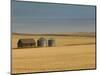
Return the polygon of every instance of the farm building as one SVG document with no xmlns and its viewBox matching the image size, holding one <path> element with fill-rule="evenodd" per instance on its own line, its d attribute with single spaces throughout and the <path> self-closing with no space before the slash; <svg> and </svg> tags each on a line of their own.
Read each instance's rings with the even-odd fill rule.
<svg viewBox="0 0 100 75">
<path fill-rule="evenodd" d="M 19 39 L 17 44 L 18 46 L 18 48 L 31 47 L 35 47 L 36 45 L 36 43 L 34 39 Z"/>
<path fill-rule="evenodd" d="M 48 47 L 52 47 L 55 46 L 55 40 L 51 38 L 51 39 L 48 40 Z"/>
<path fill-rule="evenodd" d="M 47 40 L 45 38 L 41 37 L 41 38 L 37 40 L 37 47 L 46 47 L 47 45 Z"/>
</svg>

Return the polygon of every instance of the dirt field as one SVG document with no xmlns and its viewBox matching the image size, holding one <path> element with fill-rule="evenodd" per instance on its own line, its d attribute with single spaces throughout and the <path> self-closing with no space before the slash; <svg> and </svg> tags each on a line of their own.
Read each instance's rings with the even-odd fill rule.
<svg viewBox="0 0 100 75">
<path fill-rule="evenodd" d="M 52 71 L 66 70 L 70 70 L 85 69 L 95 69 L 95 63 L 96 65 L 95 60 L 95 38 L 94 36 L 90 37 L 89 35 L 89 37 L 85 36 L 40 36 L 24 35 L 13 35 L 12 38 L 12 72 L 15 73 L 20 73 L 35 72 Z M 17 46 L 17 42 L 19 38 L 34 38 L 36 40 L 41 37 L 45 37 L 46 39 L 53 38 L 55 39 L 56 43 L 56 47 L 52 47 L 36 48 L 30 48 L 18 49 Z"/>
</svg>

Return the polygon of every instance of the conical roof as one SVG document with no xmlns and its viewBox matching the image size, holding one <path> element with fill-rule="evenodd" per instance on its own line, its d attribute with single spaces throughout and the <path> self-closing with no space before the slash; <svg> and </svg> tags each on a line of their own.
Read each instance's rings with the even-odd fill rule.
<svg viewBox="0 0 100 75">
<path fill-rule="evenodd" d="M 46 39 L 42 37 L 37 40 L 47 41 L 46 40 Z"/>
</svg>

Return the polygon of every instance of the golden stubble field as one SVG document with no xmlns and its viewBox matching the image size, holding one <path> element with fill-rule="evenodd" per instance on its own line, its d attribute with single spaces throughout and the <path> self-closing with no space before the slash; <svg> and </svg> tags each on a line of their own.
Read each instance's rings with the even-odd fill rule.
<svg viewBox="0 0 100 75">
<path fill-rule="evenodd" d="M 95 55 L 96 57 L 95 53 L 96 49 L 95 51 L 95 38 L 94 36 L 90 37 L 82 36 L 83 37 L 75 36 L 48 36 L 50 35 L 46 36 L 40 36 L 36 35 L 38 36 L 33 35 L 35 36 L 29 35 L 18 35 L 14 34 L 13 36 L 12 34 L 12 73 L 20 73 L 35 72 L 39 72 L 52 71 L 69 70 L 87 69 L 94 69 L 96 68 Z M 17 43 L 18 39 L 23 38 L 34 38 L 36 40 L 41 37 L 45 37 L 46 39 L 53 38 L 55 39 L 56 43 L 56 47 L 52 47 L 36 48 L 30 48 L 18 49 L 17 47 Z"/>
</svg>

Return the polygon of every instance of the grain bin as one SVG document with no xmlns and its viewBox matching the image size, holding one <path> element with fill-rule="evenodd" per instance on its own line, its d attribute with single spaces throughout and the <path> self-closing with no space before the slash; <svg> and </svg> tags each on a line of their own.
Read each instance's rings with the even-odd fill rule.
<svg viewBox="0 0 100 75">
<path fill-rule="evenodd" d="M 42 37 L 38 39 L 37 42 L 37 47 L 46 47 L 47 45 L 47 40 L 44 38 Z"/>
<path fill-rule="evenodd" d="M 48 47 L 52 47 L 55 46 L 55 40 L 51 38 L 49 39 L 48 40 Z"/>
</svg>

